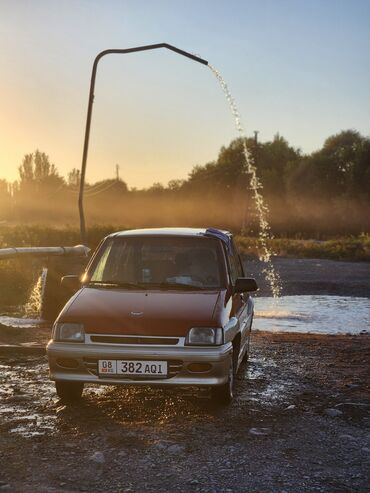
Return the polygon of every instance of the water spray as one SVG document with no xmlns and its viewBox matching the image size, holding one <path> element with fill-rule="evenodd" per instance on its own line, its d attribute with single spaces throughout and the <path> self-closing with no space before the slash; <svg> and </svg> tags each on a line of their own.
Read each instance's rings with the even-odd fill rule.
<svg viewBox="0 0 370 493">
<path fill-rule="evenodd" d="M 210 64 L 207 64 L 217 79 L 229 103 L 231 111 L 235 121 L 235 126 L 242 142 L 244 158 L 245 158 L 246 171 L 250 178 L 250 185 L 253 192 L 254 200 L 258 215 L 259 225 L 259 230 L 260 260 L 264 262 L 266 266 L 263 272 L 267 281 L 268 281 L 274 298 L 280 297 L 281 292 L 281 280 L 273 265 L 271 260 L 272 254 L 267 243 L 268 239 L 272 238 L 268 221 L 268 208 L 264 201 L 261 191 L 263 187 L 258 178 L 257 173 L 257 169 L 252 156 L 247 146 L 245 133 L 242 125 L 241 118 L 234 99 L 230 91 L 226 82 L 216 68 Z M 241 228 L 244 230 L 244 223 Z"/>
</svg>

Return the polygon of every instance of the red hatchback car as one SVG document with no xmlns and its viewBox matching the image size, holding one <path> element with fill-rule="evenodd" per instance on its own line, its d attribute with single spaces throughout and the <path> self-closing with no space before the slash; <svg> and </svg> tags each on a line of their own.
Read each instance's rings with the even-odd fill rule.
<svg viewBox="0 0 370 493">
<path fill-rule="evenodd" d="M 58 395 L 65 401 L 80 399 L 85 383 L 125 385 L 179 386 L 210 387 L 214 398 L 223 402 L 230 402 L 233 396 L 234 377 L 241 363 L 248 355 L 254 304 L 249 292 L 257 290 L 256 280 L 245 277 L 243 267 L 231 234 L 214 229 L 165 228 L 124 231 L 112 234 L 105 238 L 93 256 L 82 278 L 67 275 L 63 280 L 64 285 L 78 282 L 78 290 L 67 303 L 56 320 L 47 349 L 51 377 L 55 382 Z"/>
</svg>

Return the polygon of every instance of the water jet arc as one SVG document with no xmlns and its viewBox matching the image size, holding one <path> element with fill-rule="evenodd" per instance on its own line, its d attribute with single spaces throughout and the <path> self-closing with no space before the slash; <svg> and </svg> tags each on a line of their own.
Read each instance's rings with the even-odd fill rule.
<svg viewBox="0 0 370 493">
<path fill-rule="evenodd" d="M 147 45 L 125 49 L 108 49 L 101 52 L 97 55 L 94 61 L 92 70 L 89 95 L 87 117 L 86 122 L 84 144 L 81 171 L 78 203 L 80 219 L 80 232 L 82 244 L 86 244 L 86 227 L 84 215 L 83 200 L 84 188 L 86 169 L 91 122 L 93 102 L 97 68 L 100 59 L 105 56 L 111 54 L 126 54 L 135 52 L 152 50 L 161 48 L 165 48 L 207 66 L 209 62 L 197 56 L 166 43 L 160 43 L 158 44 Z"/>
</svg>

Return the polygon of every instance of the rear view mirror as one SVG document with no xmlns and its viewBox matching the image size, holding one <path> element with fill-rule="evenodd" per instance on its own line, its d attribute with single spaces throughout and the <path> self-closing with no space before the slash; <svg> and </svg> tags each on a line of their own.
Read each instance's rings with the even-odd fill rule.
<svg viewBox="0 0 370 493">
<path fill-rule="evenodd" d="M 61 278 L 61 286 L 67 290 L 71 292 L 76 292 L 81 286 L 80 276 L 76 275 L 68 275 Z"/>
<path fill-rule="evenodd" d="M 238 278 L 237 278 L 235 283 L 234 292 L 238 293 L 249 292 L 253 292 L 258 290 L 258 288 L 255 278 L 250 278 L 240 277 Z"/>
</svg>

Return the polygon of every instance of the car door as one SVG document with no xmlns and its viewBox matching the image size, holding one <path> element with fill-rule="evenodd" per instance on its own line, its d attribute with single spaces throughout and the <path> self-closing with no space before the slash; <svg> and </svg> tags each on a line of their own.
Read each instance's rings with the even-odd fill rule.
<svg viewBox="0 0 370 493">
<path fill-rule="evenodd" d="M 249 346 L 253 313 L 253 300 L 249 293 L 243 293 L 241 295 L 244 305 L 243 318 L 241 322 L 241 353 L 244 357 L 244 354 L 249 350 Z M 233 247 L 237 258 L 239 277 L 245 277 L 245 273 L 241 257 L 238 250 L 236 245 L 234 243 Z"/>
<path fill-rule="evenodd" d="M 248 311 L 249 303 L 248 304 L 249 296 L 247 293 L 233 293 L 233 314 L 238 320 L 241 337 L 240 344 L 239 361 L 241 360 L 248 346 L 249 338 L 249 315 Z M 244 270 L 237 250 L 233 240 L 232 239 L 228 256 L 228 260 L 230 271 L 230 278 L 232 286 L 235 286 L 236 279 L 239 277 L 244 277 Z"/>
</svg>

